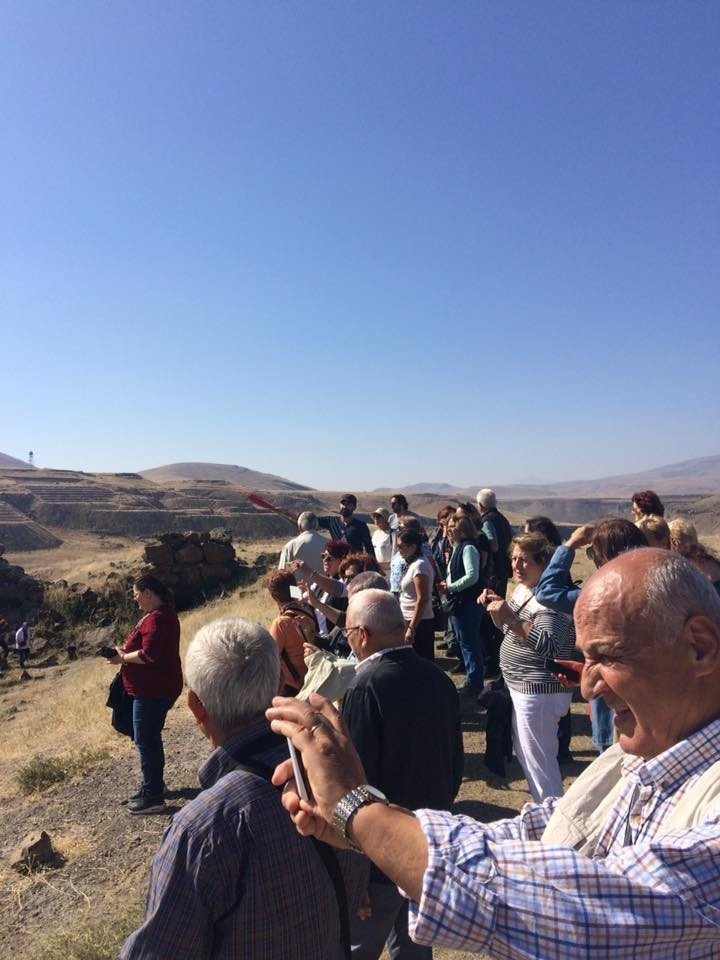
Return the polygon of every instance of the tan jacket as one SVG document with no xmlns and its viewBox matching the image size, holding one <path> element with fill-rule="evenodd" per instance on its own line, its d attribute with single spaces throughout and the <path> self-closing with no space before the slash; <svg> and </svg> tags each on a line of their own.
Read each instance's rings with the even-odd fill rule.
<svg viewBox="0 0 720 960">
<path fill-rule="evenodd" d="M 541 842 L 568 846 L 587 856 L 591 855 L 599 835 L 623 788 L 622 761 L 626 755 L 618 744 L 614 744 L 597 758 L 578 778 L 558 802 L 542 835 Z M 687 827 L 692 827 L 702 822 L 708 806 L 720 797 L 720 761 L 708 768 L 682 797 L 666 819 L 660 834 Z"/>
</svg>

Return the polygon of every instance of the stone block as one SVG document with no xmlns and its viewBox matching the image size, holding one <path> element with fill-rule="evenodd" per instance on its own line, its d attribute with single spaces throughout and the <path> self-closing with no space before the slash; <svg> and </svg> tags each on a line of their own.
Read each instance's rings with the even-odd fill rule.
<svg viewBox="0 0 720 960">
<path fill-rule="evenodd" d="M 161 567 L 170 567 L 173 562 L 173 552 L 170 546 L 166 544 L 147 544 L 144 549 L 144 558 L 146 562 Z"/>
<path fill-rule="evenodd" d="M 177 562 L 184 565 L 201 563 L 204 559 L 203 550 L 200 546 L 192 543 L 188 543 L 175 551 L 175 558 Z"/>
<path fill-rule="evenodd" d="M 208 541 L 203 546 L 203 551 L 205 559 L 208 564 L 227 564 L 232 562 L 235 558 L 235 551 L 231 544 L 222 542 Z"/>
<path fill-rule="evenodd" d="M 44 864 L 52 863 L 56 855 L 52 845 L 51 839 L 46 831 L 34 831 L 26 836 L 20 844 L 10 855 L 9 864 L 12 869 L 24 873 L 29 872 Z"/>
<path fill-rule="evenodd" d="M 232 532 L 230 529 L 222 527 L 216 527 L 210 531 L 210 540 L 222 543 L 232 543 Z"/>
<path fill-rule="evenodd" d="M 230 568 L 224 564 L 206 564 L 202 566 L 202 577 L 205 582 L 228 582 L 232 577 L 232 573 Z"/>
<path fill-rule="evenodd" d="M 200 566 L 196 565 L 179 568 L 179 570 L 183 583 L 189 586 L 199 586 L 202 581 L 202 575 Z"/>
</svg>

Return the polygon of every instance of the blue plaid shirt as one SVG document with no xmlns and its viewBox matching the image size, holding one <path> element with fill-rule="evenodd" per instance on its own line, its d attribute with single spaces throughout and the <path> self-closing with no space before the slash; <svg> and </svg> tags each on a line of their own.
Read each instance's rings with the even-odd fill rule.
<svg viewBox="0 0 720 960">
<path fill-rule="evenodd" d="M 311 960 L 336 960 L 340 956 L 338 903 L 329 877 L 311 843 L 299 836 L 281 804 L 279 792 L 262 778 L 236 768 L 230 753 L 269 730 L 264 718 L 214 751 L 198 774 L 204 790 L 172 819 L 153 862 L 146 915 L 143 925 L 126 940 L 120 960 Z M 348 853 L 342 862 L 351 910 L 359 897 L 360 890 L 347 883 L 348 876 L 364 887 L 367 874 L 362 858 Z M 256 755 L 254 759 L 272 767 L 288 757 L 285 743 Z"/>
<path fill-rule="evenodd" d="M 518 817 L 483 826 L 470 818 L 424 810 L 416 812 L 429 844 L 429 858 L 420 905 L 410 902 L 410 932 L 417 942 L 487 951 L 501 960 L 607 960 L 707 960 L 720 957 L 720 801 L 710 805 L 698 826 L 663 833 L 663 825 L 682 796 L 720 756 L 720 718 L 650 761 L 629 756 L 623 761 L 624 786 L 599 835 L 591 858 L 568 847 L 539 842 L 557 800 L 525 806 Z"/>
</svg>

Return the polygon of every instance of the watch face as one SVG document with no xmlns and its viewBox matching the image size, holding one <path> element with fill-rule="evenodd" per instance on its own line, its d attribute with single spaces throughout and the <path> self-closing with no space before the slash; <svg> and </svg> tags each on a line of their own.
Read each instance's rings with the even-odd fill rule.
<svg viewBox="0 0 720 960">
<path fill-rule="evenodd" d="M 381 802 L 388 803 L 387 797 L 378 789 L 370 785 L 367 784 L 363 786 L 367 792 L 373 797 Z"/>
</svg>

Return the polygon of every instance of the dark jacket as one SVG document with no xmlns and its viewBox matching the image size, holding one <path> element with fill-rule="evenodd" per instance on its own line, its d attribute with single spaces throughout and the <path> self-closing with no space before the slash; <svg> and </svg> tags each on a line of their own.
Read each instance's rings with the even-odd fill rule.
<svg viewBox="0 0 720 960">
<path fill-rule="evenodd" d="M 410 646 L 392 649 L 365 665 L 361 664 L 343 700 L 342 715 L 363 764 L 369 783 L 384 792 L 390 801 L 410 809 L 427 808 L 449 810 L 461 783 L 464 757 L 458 694 L 452 681 L 434 664 L 419 657 Z"/>
</svg>

